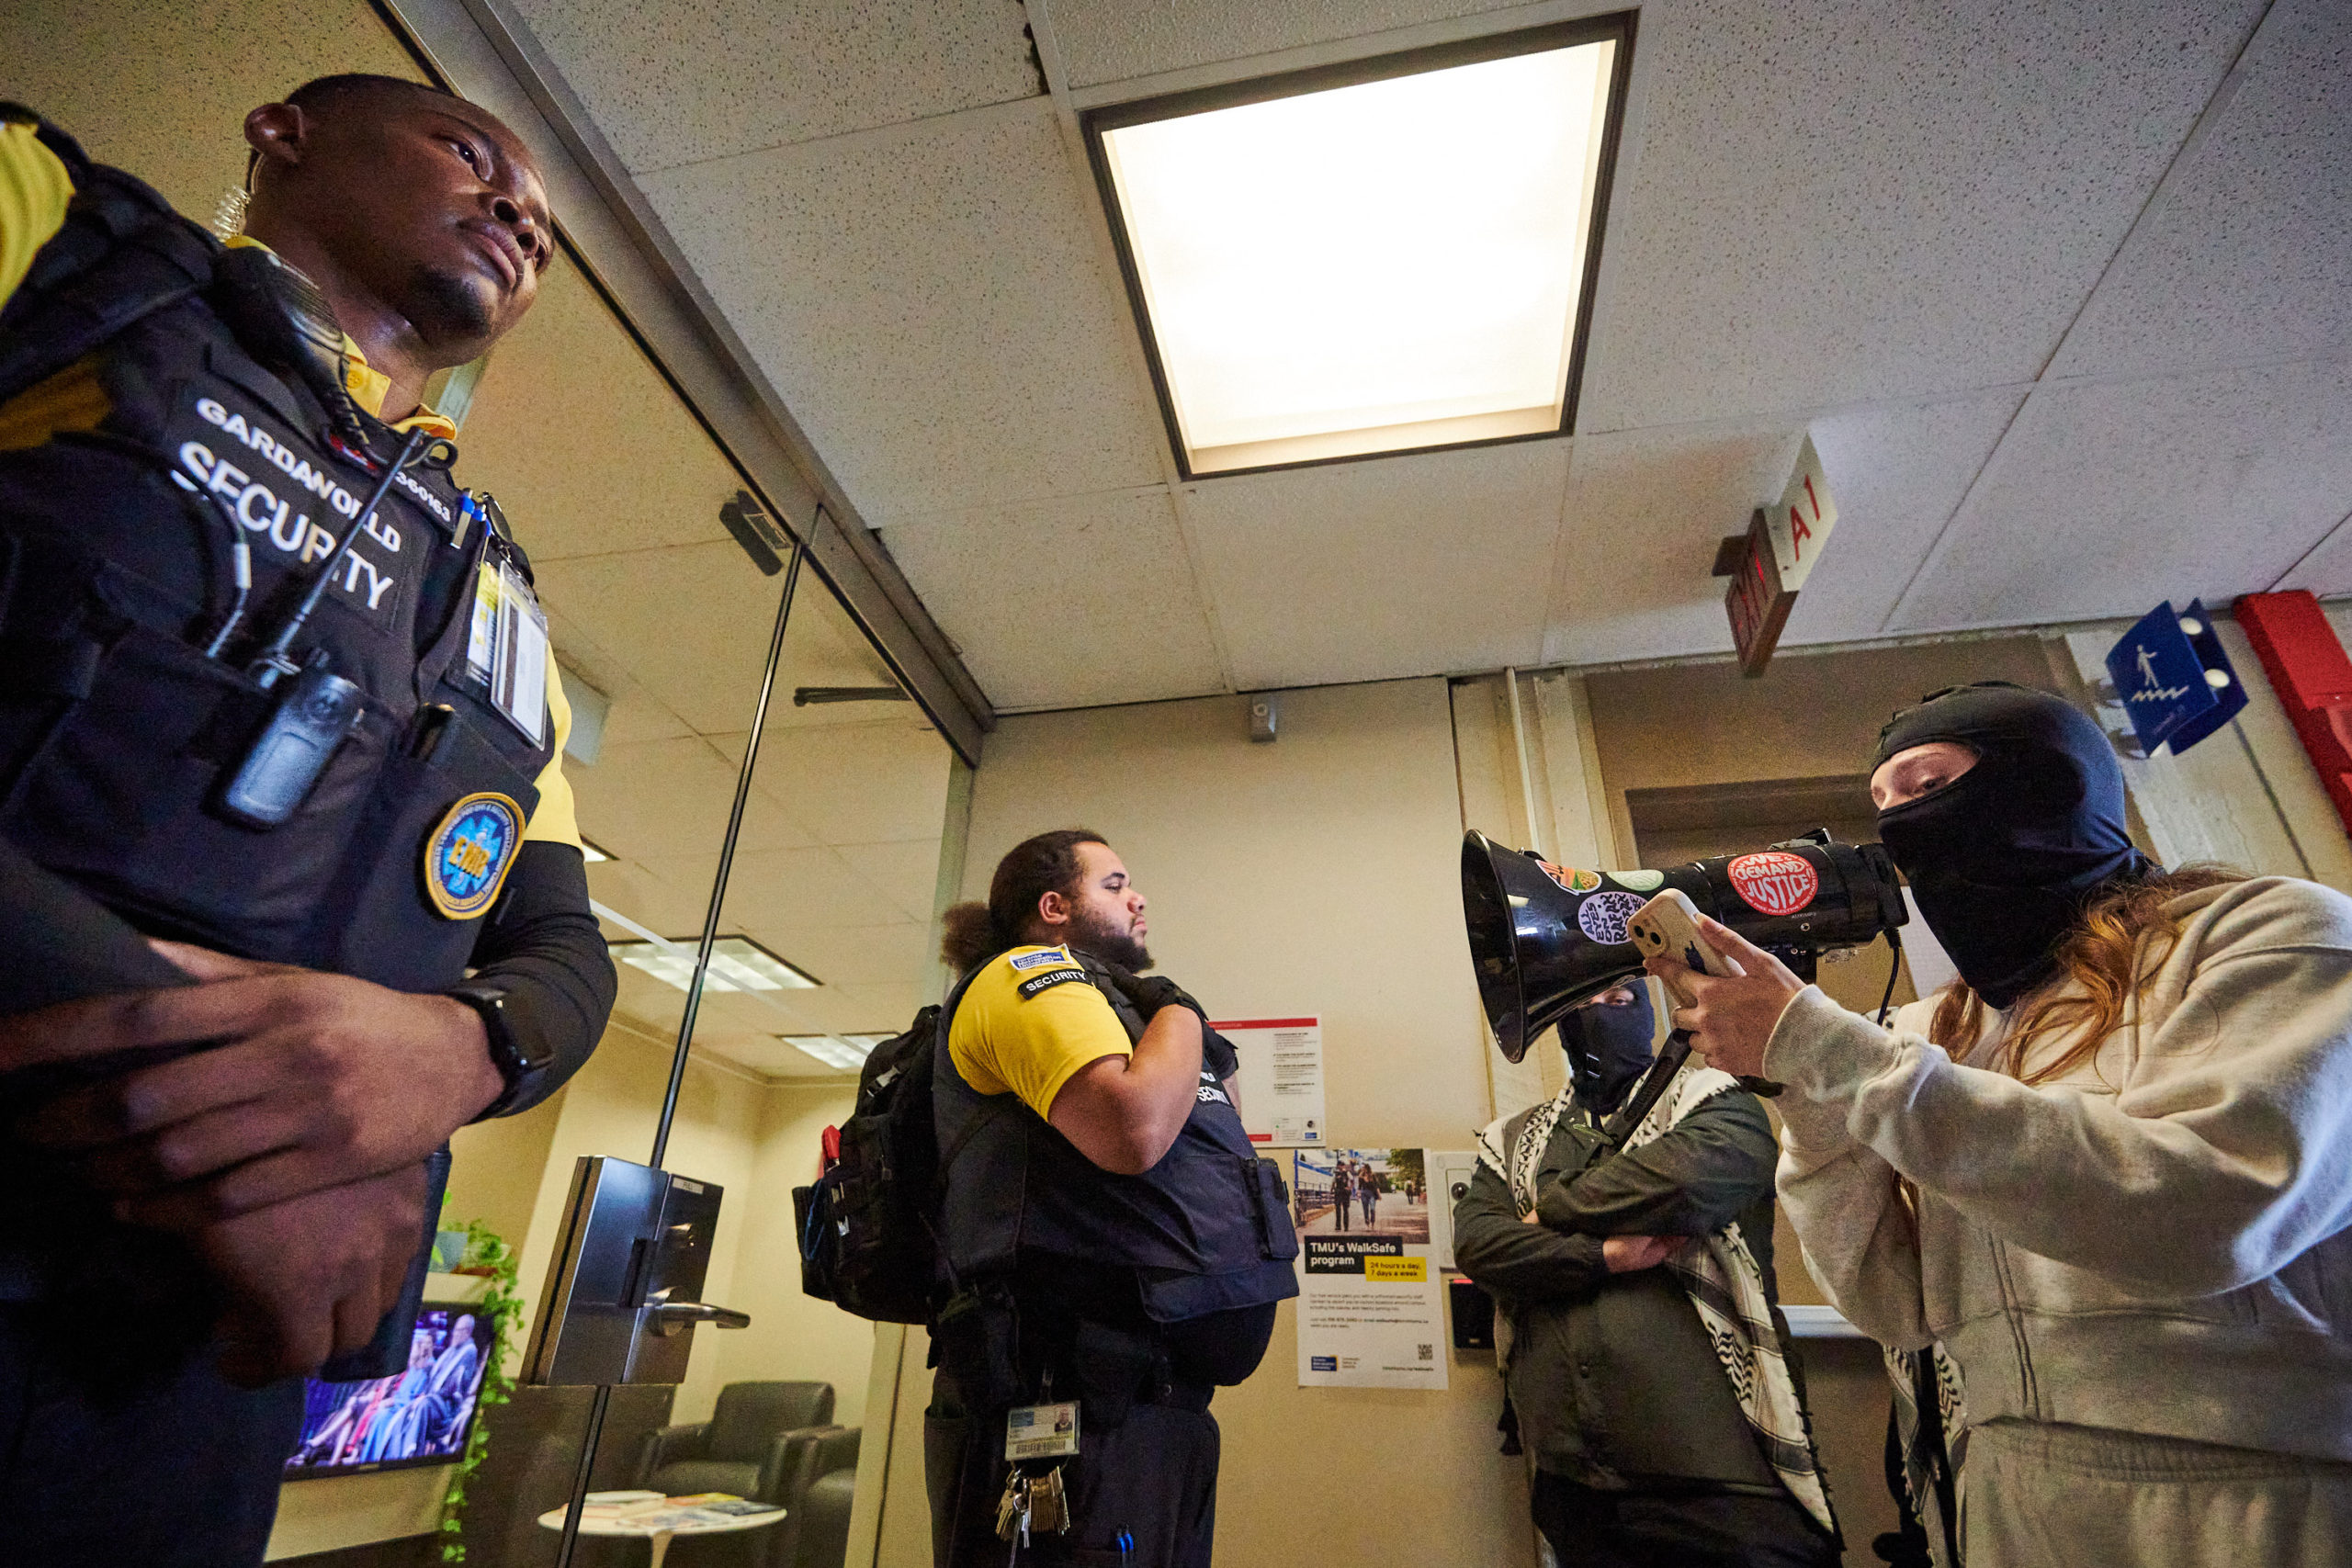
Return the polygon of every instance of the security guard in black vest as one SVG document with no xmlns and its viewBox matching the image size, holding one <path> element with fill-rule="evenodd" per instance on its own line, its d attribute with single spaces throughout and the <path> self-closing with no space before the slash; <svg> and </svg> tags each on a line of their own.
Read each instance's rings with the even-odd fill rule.
<svg viewBox="0 0 2352 1568">
<path fill-rule="evenodd" d="M 0 976 L 0 1062 L 15 1119 L 0 1132 L 0 1470 L 11 1558 L 47 1564 L 248 1564 L 260 1560 L 302 1408 L 300 1372 L 373 1377 L 402 1366 L 453 1130 L 544 1100 L 593 1050 L 615 996 L 558 759 L 569 724 L 526 561 L 492 503 L 451 481 L 452 428 L 420 402 L 426 376 L 481 355 L 528 309 L 554 248 L 540 178 L 513 132 L 461 99 L 386 77 L 320 79 L 248 116 L 251 202 L 243 236 L 225 246 L 27 111 L 0 105 L 0 942 L 23 961 Z"/>
<path fill-rule="evenodd" d="M 1232 1092 L 1238 1061 L 1188 995 L 1147 970 L 1145 900 L 1100 834 L 1067 829 L 1026 840 L 999 863 L 988 902 L 950 910 L 945 957 L 965 976 L 944 1012 L 933 1077 L 950 1296 L 933 1333 L 939 1365 L 926 1433 L 935 1561 L 942 1568 L 1020 1562 L 1207 1568 L 1220 1437 L 1207 1408 L 1215 1387 L 1245 1380 L 1265 1353 L 1278 1301 L 1295 1295 L 1297 1246 L 1281 1179 L 1249 1144 Z"/>
</svg>

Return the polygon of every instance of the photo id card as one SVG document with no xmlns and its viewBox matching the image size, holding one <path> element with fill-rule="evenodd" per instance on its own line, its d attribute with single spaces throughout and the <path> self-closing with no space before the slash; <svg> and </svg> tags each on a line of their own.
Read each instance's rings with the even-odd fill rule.
<svg viewBox="0 0 2352 1568">
<path fill-rule="evenodd" d="M 1079 1453 L 1079 1404 L 1075 1402 L 1016 1407 L 1009 1410 L 1005 1458 L 1009 1461 L 1069 1456 Z"/>
<path fill-rule="evenodd" d="M 544 743 L 548 714 L 546 689 L 549 641 L 545 615 L 528 584 L 508 566 L 501 565 L 498 575 L 498 607 L 491 682 L 492 705 L 534 745 Z"/>
</svg>

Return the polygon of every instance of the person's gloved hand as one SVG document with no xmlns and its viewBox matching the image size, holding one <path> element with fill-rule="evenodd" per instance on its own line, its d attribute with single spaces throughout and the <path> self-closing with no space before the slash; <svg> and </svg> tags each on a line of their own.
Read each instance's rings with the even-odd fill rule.
<svg viewBox="0 0 2352 1568">
<path fill-rule="evenodd" d="M 1185 1006 L 1201 1018 L 1204 1030 L 1207 1022 L 1204 1011 L 1197 1001 L 1166 976 L 1136 975 L 1107 963 L 1104 966 L 1115 987 L 1129 1001 L 1147 1023 L 1160 1009 L 1172 1005 Z"/>
</svg>

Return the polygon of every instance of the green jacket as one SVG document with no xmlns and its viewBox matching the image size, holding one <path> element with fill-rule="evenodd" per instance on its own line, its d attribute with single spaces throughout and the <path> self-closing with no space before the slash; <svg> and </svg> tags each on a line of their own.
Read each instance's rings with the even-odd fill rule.
<svg viewBox="0 0 2352 1568">
<path fill-rule="evenodd" d="M 1773 1174 L 1777 1152 L 1769 1120 L 1753 1095 L 1729 1090 L 1702 1102 L 1657 1140 L 1584 1168 L 1599 1137 L 1578 1109 L 1560 1118 L 1538 1170 L 1538 1225 L 1521 1222 L 1504 1179 L 1482 1165 L 1454 1213 L 1454 1251 L 1458 1267 L 1495 1295 L 1512 1329 L 1504 1377 L 1525 1444 L 1539 1468 L 1600 1489 L 1684 1487 L 1695 1483 L 1728 1489 L 1778 1494 L 1780 1483 L 1759 1451 L 1681 1280 L 1669 1266 L 1611 1275 L 1602 1260 L 1602 1240 L 1617 1235 L 1704 1235 L 1736 1219 L 1772 1292 Z"/>
</svg>

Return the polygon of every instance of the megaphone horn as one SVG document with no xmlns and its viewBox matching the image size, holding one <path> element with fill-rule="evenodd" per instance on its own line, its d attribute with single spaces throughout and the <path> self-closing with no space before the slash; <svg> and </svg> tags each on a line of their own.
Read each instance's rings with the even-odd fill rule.
<svg viewBox="0 0 2352 1568">
<path fill-rule="evenodd" d="M 1666 870 L 1603 872 L 1561 867 L 1528 852 L 1510 852 L 1474 829 L 1466 834 L 1461 857 L 1465 921 L 1481 1002 L 1503 1055 L 1518 1063 L 1531 1043 L 1577 1005 L 1643 976 L 1642 956 L 1625 927 L 1629 918 L 1661 889 L 1672 886 L 1684 892 L 1700 909 L 1759 946 L 1806 954 L 1867 943 L 1908 920 L 1894 868 L 1882 846 L 1834 843 L 1824 831 L 1754 852 L 1717 857 Z"/>
</svg>

